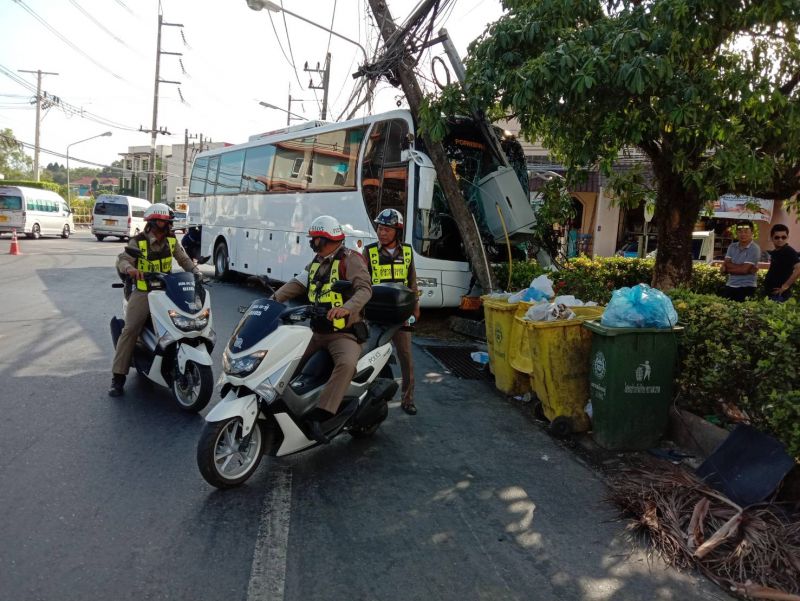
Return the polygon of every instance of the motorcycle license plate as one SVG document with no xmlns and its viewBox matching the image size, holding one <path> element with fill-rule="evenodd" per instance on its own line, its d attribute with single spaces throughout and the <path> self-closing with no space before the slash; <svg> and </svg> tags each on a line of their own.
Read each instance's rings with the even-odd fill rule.
<svg viewBox="0 0 800 601">
<path fill-rule="evenodd" d="M 104 219 L 103 222 L 106 225 L 116 225 L 117 223 L 117 221 L 116 220 L 108 219 Z"/>
</svg>

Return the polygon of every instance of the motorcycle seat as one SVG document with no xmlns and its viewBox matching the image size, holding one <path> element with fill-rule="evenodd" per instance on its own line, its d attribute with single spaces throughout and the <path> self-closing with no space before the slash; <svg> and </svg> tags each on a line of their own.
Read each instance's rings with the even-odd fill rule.
<svg viewBox="0 0 800 601">
<path fill-rule="evenodd" d="M 326 349 L 321 349 L 313 354 L 305 363 L 302 367 L 299 374 L 293 378 L 290 384 L 295 393 L 301 395 L 323 385 L 328 380 L 333 369 L 333 360 Z"/>
</svg>

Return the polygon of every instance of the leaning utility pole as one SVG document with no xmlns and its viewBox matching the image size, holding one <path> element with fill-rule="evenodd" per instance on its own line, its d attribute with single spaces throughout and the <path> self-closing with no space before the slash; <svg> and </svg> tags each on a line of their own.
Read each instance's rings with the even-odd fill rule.
<svg viewBox="0 0 800 601">
<path fill-rule="evenodd" d="M 181 84 L 180 82 L 163 80 L 160 79 L 160 58 L 161 54 L 177 55 L 181 57 L 182 53 L 161 51 L 161 34 L 162 26 L 170 26 L 183 27 L 182 24 L 169 23 L 163 22 L 163 16 L 161 12 L 161 6 L 159 2 L 157 42 L 156 62 L 152 120 L 152 125 L 150 130 L 151 136 L 150 156 L 148 174 L 148 200 L 155 203 L 155 190 L 156 174 L 155 163 L 156 137 L 157 133 L 167 133 L 159 129 L 157 124 L 159 91 L 159 83 Z"/>
<path fill-rule="evenodd" d="M 20 72 L 37 74 L 37 82 L 35 126 L 34 162 L 33 167 L 35 181 L 40 181 L 39 163 L 40 143 L 40 130 L 41 116 L 42 94 L 41 86 L 42 82 L 42 75 L 59 75 L 58 73 L 28 70 L 20 70 Z"/>
<path fill-rule="evenodd" d="M 426 132 L 422 137 L 436 171 L 438 182 L 444 194 L 463 240 L 467 257 L 470 261 L 473 272 L 485 293 L 492 292 L 494 279 L 485 258 L 482 243 L 474 217 L 468 208 L 446 155 L 443 145 L 439 142 L 433 143 Z M 393 67 L 416 122 L 422 100 L 422 92 L 411 67 L 406 64 L 406 45 L 402 35 L 394 37 L 398 30 L 384 0 L 369 0 L 375 21 L 379 27 L 386 46 L 385 54 L 401 56 Z M 422 16 L 429 11 L 435 0 L 425 0 L 409 21 Z"/>
<path fill-rule="evenodd" d="M 323 69 L 319 69 L 319 62 L 316 69 L 309 69 L 307 61 L 305 64 L 304 71 L 309 72 L 315 72 L 321 75 L 322 79 L 321 84 L 316 87 L 311 80 L 309 83 L 308 89 L 319 89 L 323 90 L 323 97 L 321 111 L 321 119 L 322 121 L 326 120 L 327 114 L 328 93 L 330 73 L 331 54 L 327 52 L 325 62 Z"/>
<path fill-rule="evenodd" d="M 189 149 L 189 139 L 196 139 L 198 136 L 194 134 L 190 136 L 187 129 L 185 129 L 185 134 L 183 152 L 183 159 L 182 182 L 182 186 L 188 186 L 187 172 L 187 168 Z"/>
</svg>

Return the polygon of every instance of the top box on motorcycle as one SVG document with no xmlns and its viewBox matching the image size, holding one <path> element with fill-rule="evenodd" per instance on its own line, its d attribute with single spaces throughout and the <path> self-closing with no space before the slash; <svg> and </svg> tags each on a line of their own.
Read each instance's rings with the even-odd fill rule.
<svg viewBox="0 0 800 601">
<path fill-rule="evenodd" d="M 407 287 L 398 283 L 377 284 L 372 287 L 372 297 L 365 307 L 365 316 L 367 320 L 376 323 L 396 324 L 405 322 L 412 314 L 416 303 L 416 295 Z"/>
</svg>

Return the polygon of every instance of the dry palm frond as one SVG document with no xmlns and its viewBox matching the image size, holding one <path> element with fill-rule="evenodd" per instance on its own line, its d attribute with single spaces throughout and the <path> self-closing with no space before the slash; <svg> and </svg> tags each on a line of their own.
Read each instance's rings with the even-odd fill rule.
<svg viewBox="0 0 800 601">
<path fill-rule="evenodd" d="M 666 466 L 658 471 L 638 469 L 627 470 L 612 481 L 610 499 L 624 515 L 632 518 L 629 529 L 647 532 L 658 555 L 677 567 L 696 566 L 721 586 L 737 594 L 754 599 L 786 599 L 800 601 L 800 516 L 787 517 L 772 506 L 760 505 L 742 508 L 708 486 L 691 473 L 678 467 Z"/>
</svg>

